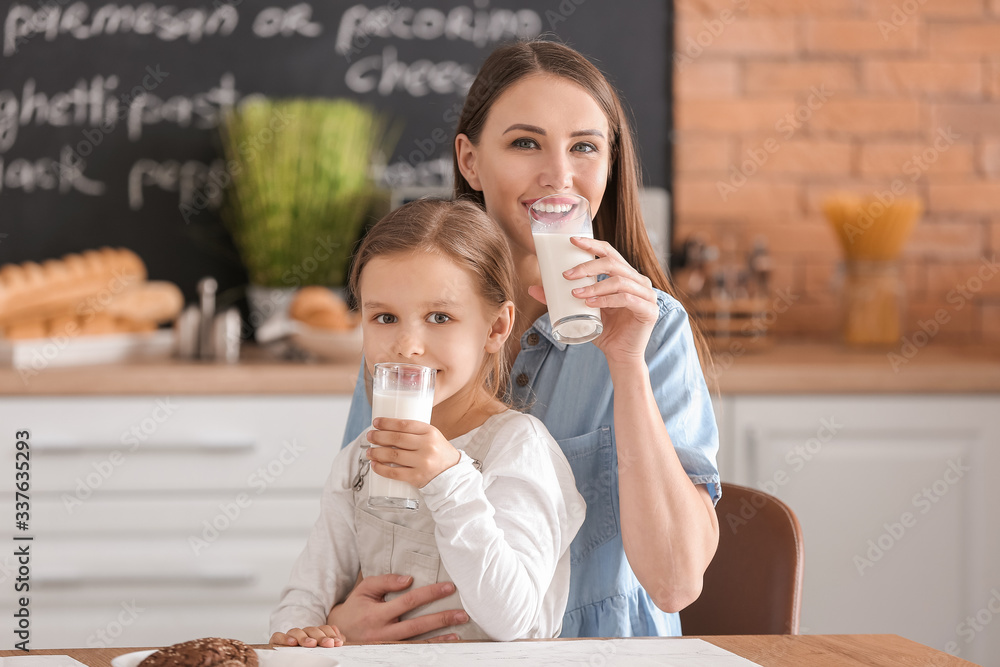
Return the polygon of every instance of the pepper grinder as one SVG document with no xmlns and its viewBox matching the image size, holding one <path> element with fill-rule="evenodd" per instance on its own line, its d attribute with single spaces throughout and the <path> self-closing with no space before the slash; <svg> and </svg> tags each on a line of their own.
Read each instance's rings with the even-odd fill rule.
<svg viewBox="0 0 1000 667">
<path fill-rule="evenodd" d="M 235 307 L 216 314 L 217 281 L 211 277 L 204 277 L 198 284 L 199 305 L 189 305 L 178 318 L 175 324 L 178 356 L 184 359 L 195 359 L 225 363 L 236 363 L 239 359 L 241 324 L 239 312 Z"/>
<path fill-rule="evenodd" d="M 217 281 L 211 277 L 205 277 L 200 280 L 197 287 L 199 296 L 200 308 L 199 337 L 198 335 L 199 345 L 198 357 L 203 360 L 214 360 L 213 320 L 215 316 L 216 304 Z"/>
</svg>

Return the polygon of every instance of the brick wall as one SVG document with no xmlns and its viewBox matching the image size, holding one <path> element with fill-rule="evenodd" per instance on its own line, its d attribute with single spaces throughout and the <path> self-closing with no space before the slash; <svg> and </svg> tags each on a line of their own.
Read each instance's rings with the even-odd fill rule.
<svg viewBox="0 0 1000 667">
<path fill-rule="evenodd" d="M 944 308 L 948 317 L 938 336 L 953 340 L 1000 343 L 1000 273 L 994 274 L 984 260 L 1000 255 L 1000 0 L 678 0 L 675 66 L 676 134 L 676 239 L 697 233 L 716 240 L 731 232 L 748 244 L 756 235 L 766 235 L 775 260 L 774 285 L 801 296 L 795 305 L 776 319 L 776 333 L 827 337 L 838 331 L 837 267 L 842 253 L 819 207 L 826 194 L 846 189 L 864 195 L 886 190 L 897 179 L 927 207 L 902 255 L 908 306 L 906 332 Z"/>
</svg>

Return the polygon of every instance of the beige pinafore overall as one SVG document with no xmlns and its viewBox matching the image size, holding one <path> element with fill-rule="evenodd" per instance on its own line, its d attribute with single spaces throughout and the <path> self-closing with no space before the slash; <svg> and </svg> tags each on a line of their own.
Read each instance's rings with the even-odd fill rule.
<svg viewBox="0 0 1000 667">
<path fill-rule="evenodd" d="M 355 516 L 358 550 L 362 575 L 366 577 L 393 573 L 413 576 L 411 589 L 430 584 L 452 581 L 441 560 L 434 536 L 435 525 L 431 513 L 422 501 L 418 510 L 376 510 L 367 508 L 370 468 L 368 459 L 362 453 L 360 473 L 356 478 L 354 486 Z M 477 429 L 453 442 L 455 446 L 466 453 L 480 471 L 493 439 L 493 433 L 505 420 L 520 415 L 512 410 L 493 417 Z M 474 621 L 470 620 L 467 624 L 442 628 L 413 638 L 421 639 L 455 632 L 461 639 L 490 639 Z M 420 607 L 401 616 L 401 621 L 412 617 L 463 607 L 457 591 L 451 595 Z M 391 593 L 386 596 L 387 601 L 402 593 Z M 468 437 L 466 445 L 460 443 Z"/>
</svg>

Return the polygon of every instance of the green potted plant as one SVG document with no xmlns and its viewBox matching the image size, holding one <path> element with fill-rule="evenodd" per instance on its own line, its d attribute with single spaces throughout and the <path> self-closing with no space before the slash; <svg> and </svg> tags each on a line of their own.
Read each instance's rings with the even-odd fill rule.
<svg viewBox="0 0 1000 667">
<path fill-rule="evenodd" d="M 353 101 L 341 99 L 305 99 L 275 100 L 254 97 L 230 112 L 222 125 L 222 141 L 231 179 L 222 215 L 249 275 L 248 297 L 255 326 L 275 312 L 283 309 L 296 288 L 306 285 L 342 286 L 354 245 L 362 231 L 376 191 L 371 175 L 373 163 L 389 151 L 385 119 Z"/>
</svg>

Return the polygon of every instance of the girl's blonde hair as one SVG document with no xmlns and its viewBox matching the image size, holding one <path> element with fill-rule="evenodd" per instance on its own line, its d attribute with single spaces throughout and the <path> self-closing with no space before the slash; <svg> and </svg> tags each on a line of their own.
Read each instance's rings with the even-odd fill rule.
<svg viewBox="0 0 1000 667">
<path fill-rule="evenodd" d="M 349 292 L 354 304 L 360 304 L 359 282 L 362 271 L 372 258 L 391 254 L 419 251 L 444 255 L 475 276 L 480 297 L 497 309 L 507 302 L 513 302 L 515 291 L 515 269 L 506 237 L 492 218 L 477 204 L 467 201 L 448 201 L 421 199 L 407 204 L 391 212 L 375 224 L 367 233 L 354 256 L 348 283 Z M 499 352 L 488 354 L 479 373 L 481 384 L 491 396 L 503 401 L 507 390 L 509 372 L 505 345 L 501 345 Z"/>
</svg>

